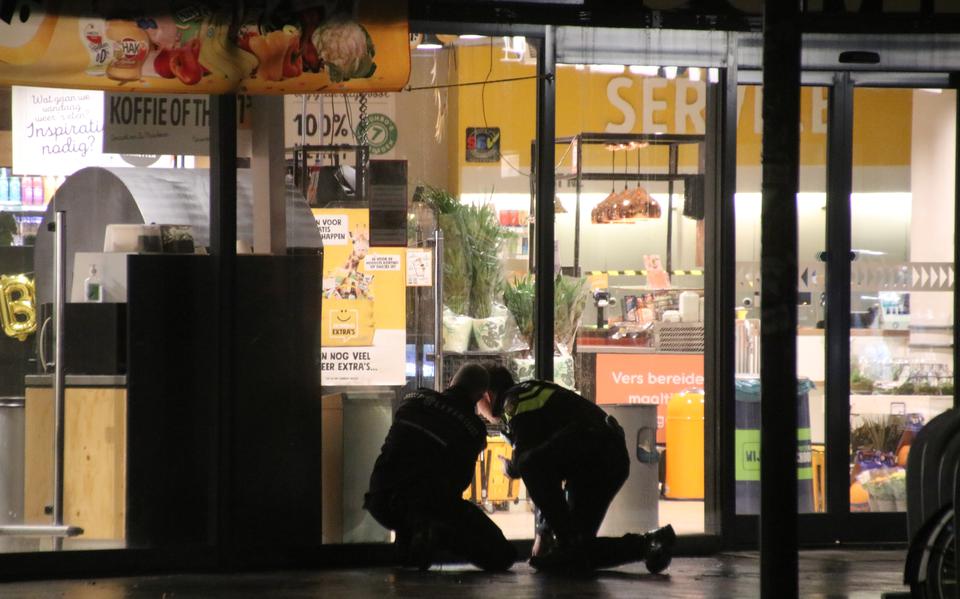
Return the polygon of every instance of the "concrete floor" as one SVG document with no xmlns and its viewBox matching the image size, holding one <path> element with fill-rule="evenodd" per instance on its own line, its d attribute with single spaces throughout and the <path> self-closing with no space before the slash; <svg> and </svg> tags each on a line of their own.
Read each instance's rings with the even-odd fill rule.
<svg viewBox="0 0 960 599">
<path fill-rule="evenodd" d="M 322 597 L 349 599 L 423 597 L 467 599 L 600 598 L 604 599 L 650 597 L 659 599 L 746 598 L 758 596 L 759 565 L 756 553 L 737 553 L 705 558 L 684 558 L 675 560 L 667 575 L 651 576 L 639 565 L 603 572 L 590 579 L 553 577 L 536 573 L 525 564 L 517 564 L 510 573 L 491 575 L 463 566 L 447 566 L 424 573 L 384 568 L 234 574 L 180 575 L 119 579 L 37 582 L 0 584 L 0 598 L 9 599 L 214 599 L 232 597 L 291 599 Z M 831 551 L 802 551 L 800 571 L 801 596 L 805 598 L 879 598 L 882 592 L 906 590 L 900 585 L 903 555 L 901 551 Z"/>
</svg>

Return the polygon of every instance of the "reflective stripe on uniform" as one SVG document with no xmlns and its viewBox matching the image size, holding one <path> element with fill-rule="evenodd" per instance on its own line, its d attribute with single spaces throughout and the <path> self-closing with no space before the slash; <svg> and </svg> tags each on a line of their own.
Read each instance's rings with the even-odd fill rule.
<svg viewBox="0 0 960 599">
<path fill-rule="evenodd" d="M 504 415 L 507 420 L 516 416 L 522 413 L 536 410 L 544 406 L 555 390 L 554 388 L 536 386 L 528 390 L 518 394 L 518 400 L 516 404 L 508 407 Z"/>
</svg>

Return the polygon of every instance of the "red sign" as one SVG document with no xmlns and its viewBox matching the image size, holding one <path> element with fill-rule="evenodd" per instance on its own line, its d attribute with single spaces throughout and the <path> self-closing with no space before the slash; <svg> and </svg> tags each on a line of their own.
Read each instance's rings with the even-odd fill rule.
<svg viewBox="0 0 960 599">
<path fill-rule="evenodd" d="M 596 398 L 598 404 L 642 404 L 657 405 L 658 420 L 657 443 L 665 443 L 666 404 L 675 393 L 691 389 L 702 389 L 704 385 L 704 362 L 702 354 L 604 354 L 597 354 L 596 367 Z"/>
</svg>

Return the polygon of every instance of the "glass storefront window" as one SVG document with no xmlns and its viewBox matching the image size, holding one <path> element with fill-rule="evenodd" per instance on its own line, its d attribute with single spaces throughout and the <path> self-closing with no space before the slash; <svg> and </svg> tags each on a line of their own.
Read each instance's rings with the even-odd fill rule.
<svg viewBox="0 0 960 599">
<path fill-rule="evenodd" d="M 704 162 L 707 69 L 605 65 L 558 65 L 556 239 L 561 272 L 582 282 L 587 292 L 581 327 L 571 354 L 578 391 L 616 417 L 626 430 L 632 458 L 630 477 L 612 504 L 600 533 L 608 534 L 672 524 L 679 534 L 704 533 L 704 449 L 705 404 L 711 399 L 704 396 L 704 308 L 709 299 L 704 297 Z"/>
<path fill-rule="evenodd" d="M 851 510 L 858 512 L 905 511 L 907 457 L 913 435 L 935 416 L 953 406 L 954 385 L 953 342 L 953 241 L 955 130 L 956 91 L 945 89 L 883 89 L 857 88 L 854 94 L 854 174 L 851 201 L 853 250 L 857 259 L 851 264 L 850 399 Z M 868 144 L 861 140 L 865 130 L 879 130 L 884 139 Z"/>
<path fill-rule="evenodd" d="M 797 197 L 798 229 L 797 374 L 802 384 L 796 397 L 783 399 L 784 407 L 795 405 L 798 412 L 798 499 L 800 512 L 825 512 L 826 446 L 824 384 L 825 378 L 825 265 L 819 258 L 826 245 L 826 145 L 828 88 L 805 87 L 801 89 L 800 192 Z M 762 129 L 762 86 L 740 86 L 737 148 L 735 333 L 736 345 L 736 429 L 735 433 L 736 471 L 736 513 L 759 514 L 760 488 L 759 436 L 760 310 L 761 169 L 760 164 Z"/>
</svg>

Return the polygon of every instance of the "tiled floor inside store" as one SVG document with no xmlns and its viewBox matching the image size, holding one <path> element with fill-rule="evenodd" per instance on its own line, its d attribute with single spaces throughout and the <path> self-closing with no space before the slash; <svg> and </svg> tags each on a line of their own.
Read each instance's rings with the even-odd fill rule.
<svg viewBox="0 0 960 599">
<path fill-rule="evenodd" d="M 508 573 L 489 575 L 465 566 L 446 566 L 423 573 L 385 568 L 234 574 L 184 575 L 94 580 L 37 582 L 0 584 L 0 597 L 7 599 L 153 599 L 211 599 L 239 597 L 282 599 L 320 598 L 359 599 L 386 597 L 436 597 L 461 599 L 507 597 L 511 599 L 596 597 L 606 599 L 652 597 L 659 599 L 745 598 L 758 597 L 759 563 L 756 553 L 734 553 L 705 558 L 683 558 L 675 560 L 667 575 L 655 576 L 647 574 L 642 565 L 623 567 L 583 579 L 553 577 L 536 573 L 525 564 L 518 564 Z M 906 590 L 900 585 L 903 551 L 830 551 L 802 551 L 800 570 L 801 597 L 813 599 L 830 598 L 878 598 L 885 592 Z"/>
</svg>

